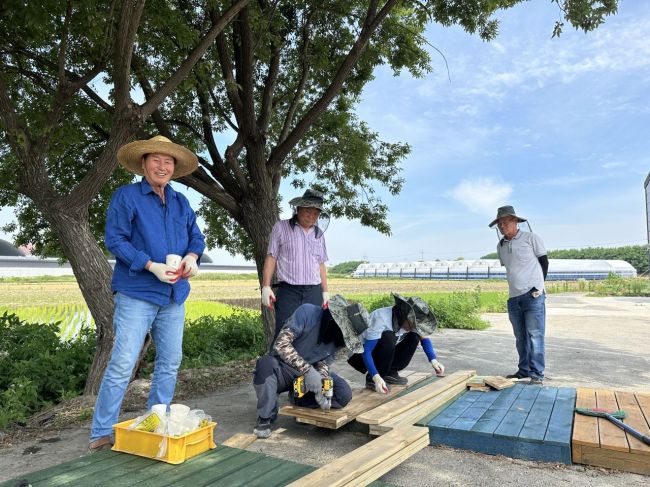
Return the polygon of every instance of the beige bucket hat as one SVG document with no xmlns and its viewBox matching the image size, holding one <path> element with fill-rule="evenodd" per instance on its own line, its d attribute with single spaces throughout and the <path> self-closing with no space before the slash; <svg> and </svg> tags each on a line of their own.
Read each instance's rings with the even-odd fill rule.
<svg viewBox="0 0 650 487">
<path fill-rule="evenodd" d="M 180 145 L 174 143 L 164 136 L 158 135 L 147 140 L 140 140 L 129 143 L 123 146 L 118 150 L 117 157 L 120 164 L 129 171 L 135 174 L 143 176 L 142 163 L 142 156 L 152 153 L 159 153 L 169 155 L 175 159 L 175 168 L 171 179 L 176 179 L 189 174 L 196 170 L 198 166 L 198 158 L 192 151 Z"/>
</svg>

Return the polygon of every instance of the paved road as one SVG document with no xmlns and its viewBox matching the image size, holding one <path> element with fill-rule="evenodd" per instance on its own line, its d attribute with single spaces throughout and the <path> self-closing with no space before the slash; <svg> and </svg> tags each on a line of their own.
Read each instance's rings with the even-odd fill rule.
<svg viewBox="0 0 650 487">
<path fill-rule="evenodd" d="M 548 298 L 547 349 L 547 385 L 601 387 L 632 391 L 650 391 L 650 299 L 636 298 L 591 298 L 578 295 L 552 295 Z M 496 457 L 452 449 L 428 447 L 386 475 L 381 479 L 402 486 L 498 486 L 524 485 L 528 487 L 570 484 L 574 486 L 647 486 L 649 477 L 580 466 L 562 466 Z M 516 367 L 514 340 L 506 314 L 492 314 L 484 316 L 493 324 L 487 331 L 444 330 L 434 336 L 434 344 L 447 370 L 476 369 L 480 375 L 503 375 L 513 372 Z M 296 423 L 290 418 L 280 417 L 279 428 L 269 440 L 257 440 L 249 449 L 278 457 L 316 466 L 326 463 L 368 442 L 368 436 L 348 431 L 330 431 Z M 88 434 L 88 427 L 61 431 L 61 442 L 44 444 L 27 443 L 0 451 L 0 481 L 11 478 L 85 454 Z M 255 397 L 251 384 L 242 384 L 186 403 L 205 410 L 219 422 L 215 435 L 218 443 L 237 432 L 251 431 L 255 418 Z M 342 375 L 360 386 L 364 378 L 344 363 L 334 365 Z M 423 353 L 418 351 L 409 369 L 429 371 L 430 367 Z M 23 454 L 31 446 L 42 447 L 36 454 Z"/>
</svg>

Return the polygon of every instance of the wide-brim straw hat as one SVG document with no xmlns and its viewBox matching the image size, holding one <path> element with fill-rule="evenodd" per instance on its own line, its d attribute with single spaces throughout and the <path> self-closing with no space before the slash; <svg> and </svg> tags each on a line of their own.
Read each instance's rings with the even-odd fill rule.
<svg viewBox="0 0 650 487">
<path fill-rule="evenodd" d="M 404 297 L 396 293 L 393 293 L 395 304 L 402 308 L 403 314 L 411 324 L 415 332 L 422 336 L 426 336 L 433 333 L 437 326 L 437 320 L 430 307 L 424 300 L 416 296 L 412 297 Z"/>
<path fill-rule="evenodd" d="M 527 219 L 517 215 L 514 210 L 513 206 L 507 205 L 509 206 L 503 206 L 498 208 L 496 217 L 489 225 L 490 228 L 497 224 L 499 219 L 503 217 L 511 216 L 516 217 L 519 223 L 527 221 Z"/>
<path fill-rule="evenodd" d="M 168 155 L 175 159 L 175 165 L 172 179 L 176 179 L 190 174 L 196 170 L 198 166 L 198 158 L 192 151 L 180 145 L 174 143 L 164 136 L 159 135 L 147 140 L 140 140 L 129 143 L 123 146 L 118 150 L 117 155 L 118 161 L 124 168 L 133 173 L 143 176 L 144 174 L 142 166 L 142 156 L 153 153 L 158 153 Z"/>
<path fill-rule="evenodd" d="M 337 324 L 343 335 L 344 341 L 347 349 L 353 353 L 363 353 L 363 343 L 360 335 L 369 327 L 370 319 L 368 311 L 360 303 L 349 304 L 343 296 L 339 295 L 335 295 L 329 301 L 328 306 L 334 320 Z"/>
</svg>

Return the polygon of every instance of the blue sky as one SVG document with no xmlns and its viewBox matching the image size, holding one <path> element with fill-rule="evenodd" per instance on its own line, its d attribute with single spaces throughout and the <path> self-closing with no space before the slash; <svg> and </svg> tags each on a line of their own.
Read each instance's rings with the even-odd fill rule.
<svg viewBox="0 0 650 487">
<path fill-rule="evenodd" d="M 380 191 L 390 210 L 391 237 L 385 236 L 347 220 L 334 220 L 325 234 L 331 263 L 364 259 L 374 262 L 474 258 L 493 251 L 498 238 L 487 226 L 501 204 L 510 204 L 531 222 L 532 229 L 542 237 L 548 249 L 641 244 L 646 243 L 646 220 L 643 184 L 650 167 L 650 2 L 621 1 L 617 13 L 596 31 L 586 34 L 566 26 L 561 38 L 550 39 L 559 12 L 550 2 L 527 2 L 500 15 L 500 35 L 489 44 L 458 29 L 432 25 L 427 33 L 428 41 L 443 53 L 449 65 L 449 75 L 443 58 L 432 48 L 433 72 L 418 80 L 405 73 L 396 78 L 388 68 L 376 71 L 376 79 L 367 86 L 357 112 L 384 141 L 409 142 L 413 152 L 403 163 L 404 188 L 397 198 Z M 213 248 L 208 253 L 221 264 L 243 263 L 243 259 Z M 281 189 L 284 202 L 301 193 L 285 184 Z M 0 210 L 0 224 L 14 218 L 9 208 Z M 290 216 L 287 204 L 283 216 Z M 192 196 L 195 206 L 200 198 Z"/>
</svg>

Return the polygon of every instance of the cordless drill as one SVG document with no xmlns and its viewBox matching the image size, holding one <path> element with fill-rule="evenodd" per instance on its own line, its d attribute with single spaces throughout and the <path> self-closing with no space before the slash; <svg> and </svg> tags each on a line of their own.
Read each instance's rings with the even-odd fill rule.
<svg viewBox="0 0 650 487">
<path fill-rule="evenodd" d="M 304 380 L 304 376 L 299 376 L 294 380 L 293 389 L 296 397 L 299 398 L 303 397 L 307 392 L 305 388 Z M 330 378 L 322 378 L 322 395 L 327 398 L 333 398 L 333 380 Z"/>
</svg>

